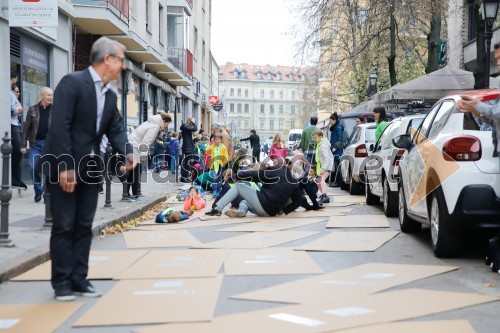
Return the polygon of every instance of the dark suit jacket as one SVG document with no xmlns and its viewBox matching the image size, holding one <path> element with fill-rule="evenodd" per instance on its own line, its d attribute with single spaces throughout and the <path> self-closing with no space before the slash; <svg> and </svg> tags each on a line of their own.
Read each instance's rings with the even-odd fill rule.
<svg viewBox="0 0 500 333">
<path fill-rule="evenodd" d="M 50 166 L 50 174 L 52 178 L 58 176 L 59 171 L 67 169 L 77 169 L 80 180 L 86 171 L 85 166 L 92 151 L 99 157 L 101 139 L 105 133 L 114 150 L 121 154 L 126 155 L 132 153 L 132 147 L 128 143 L 126 132 L 123 129 L 120 116 L 117 107 L 117 95 L 111 90 L 107 90 L 104 108 L 101 120 L 99 131 L 96 131 L 97 115 L 97 103 L 95 85 L 88 68 L 83 71 L 70 73 L 62 79 L 55 90 L 52 111 L 52 120 L 47 140 L 44 146 L 44 155 L 40 163 L 48 162 Z"/>
</svg>

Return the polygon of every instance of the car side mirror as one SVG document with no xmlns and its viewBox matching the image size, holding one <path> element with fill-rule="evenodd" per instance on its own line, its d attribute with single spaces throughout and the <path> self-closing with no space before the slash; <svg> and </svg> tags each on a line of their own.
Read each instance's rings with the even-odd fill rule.
<svg viewBox="0 0 500 333">
<path fill-rule="evenodd" d="M 392 141 L 395 147 L 408 150 L 412 145 L 412 140 L 410 135 L 404 134 L 406 135 L 401 135 L 394 138 Z"/>
</svg>

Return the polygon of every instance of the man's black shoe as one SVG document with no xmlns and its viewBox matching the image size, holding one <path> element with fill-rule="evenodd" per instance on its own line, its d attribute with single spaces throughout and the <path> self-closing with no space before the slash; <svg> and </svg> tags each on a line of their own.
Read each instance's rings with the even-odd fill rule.
<svg viewBox="0 0 500 333">
<path fill-rule="evenodd" d="M 79 295 L 85 297 L 98 297 L 102 296 L 102 292 L 94 288 L 90 282 L 86 281 L 82 283 L 77 285 L 73 285 L 73 290 L 74 294 Z"/>
<path fill-rule="evenodd" d="M 42 198 L 42 194 L 35 194 L 34 201 L 38 203 L 39 202 L 40 202 Z"/>
<path fill-rule="evenodd" d="M 27 190 L 27 186 L 24 182 L 20 181 L 21 182 L 12 182 L 12 186 L 15 187 L 21 187 L 25 189 L 26 190 Z"/>
<path fill-rule="evenodd" d="M 205 214 L 205 215 L 210 216 L 221 216 L 221 211 L 214 209 L 212 209 L 212 210 L 206 213 Z"/>
<path fill-rule="evenodd" d="M 56 289 L 55 292 L 55 299 L 63 302 L 72 301 L 76 299 L 76 297 L 73 291 L 69 289 Z"/>
</svg>

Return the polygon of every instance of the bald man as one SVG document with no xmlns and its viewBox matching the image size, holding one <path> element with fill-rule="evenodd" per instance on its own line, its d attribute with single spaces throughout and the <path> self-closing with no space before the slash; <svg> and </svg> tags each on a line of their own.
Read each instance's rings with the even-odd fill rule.
<svg viewBox="0 0 500 333">
<path fill-rule="evenodd" d="M 49 129 L 51 120 L 51 113 L 53 97 L 53 90 L 47 87 L 43 87 L 40 92 L 40 102 L 30 107 L 23 125 L 21 147 L 21 153 L 25 154 L 27 150 L 27 144 L 29 141 L 29 160 L 30 172 L 34 185 L 35 194 L 34 201 L 38 202 L 41 200 L 43 192 L 43 187 L 40 172 L 35 172 L 35 167 L 40 157 L 44 144 L 45 139 Z"/>
</svg>

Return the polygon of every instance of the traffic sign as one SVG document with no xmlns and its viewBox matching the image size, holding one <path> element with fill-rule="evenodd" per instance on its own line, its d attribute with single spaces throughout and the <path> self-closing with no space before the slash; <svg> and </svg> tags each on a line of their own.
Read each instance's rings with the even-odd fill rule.
<svg viewBox="0 0 500 333">
<path fill-rule="evenodd" d="M 209 103 L 210 105 L 214 105 L 219 104 L 218 96 L 209 96 Z"/>
</svg>

